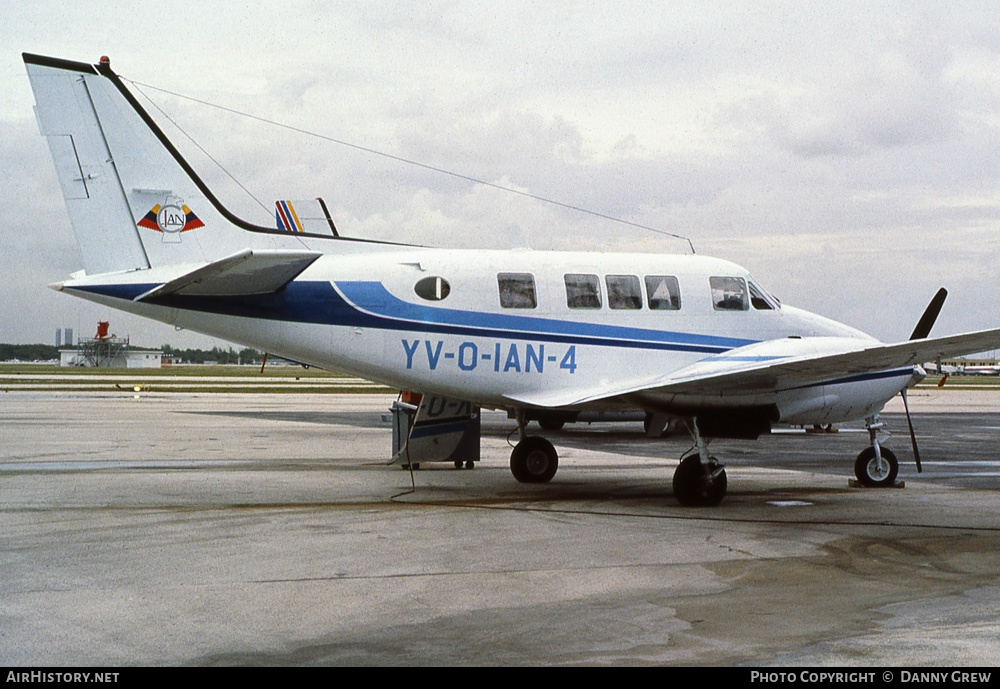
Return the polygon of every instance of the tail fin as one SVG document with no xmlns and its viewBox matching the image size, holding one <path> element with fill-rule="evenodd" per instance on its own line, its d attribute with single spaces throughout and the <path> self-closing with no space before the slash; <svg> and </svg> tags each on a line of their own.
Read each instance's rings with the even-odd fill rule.
<svg viewBox="0 0 1000 689">
<path fill-rule="evenodd" d="M 22 54 L 36 101 L 36 116 L 42 135 L 46 135 L 87 274 L 132 270 L 164 265 L 210 262 L 246 249 L 262 250 L 303 249 L 305 237 L 247 223 L 224 208 L 113 71 L 105 57 L 96 65 L 26 54 Z"/>
</svg>

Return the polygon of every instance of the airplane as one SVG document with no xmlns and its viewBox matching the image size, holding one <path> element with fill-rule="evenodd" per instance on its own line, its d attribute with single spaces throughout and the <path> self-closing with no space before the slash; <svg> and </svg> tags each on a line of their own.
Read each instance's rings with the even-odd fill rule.
<svg viewBox="0 0 1000 689">
<path fill-rule="evenodd" d="M 930 339 L 929 334 L 947 293 L 941 289 L 907 341 L 887 345 L 851 327 L 780 302 L 740 265 L 708 256 L 508 250 L 449 250 L 347 237 L 337 232 L 285 231 L 244 221 L 221 203 L 103 57 L 94 64 L 24 53 L 40 131 L 46 136 L 85 268 L 52 288 L 104 305 L 262 350 L 295 361 L 362 377 L 400 389 L 508 411 L 517 421 L 518 440 L 510 456 L 510 471 L 519 482 L 545 483 L 556 475 L 559 455 L 549 440 L 525 430 L 529 418 L 589 411 L 650 413 L 661 429 L 668 419 L 681 419 L 694 440 L 694 450 L 682 458 L 671 480 L 674 494 L 683 506 L 718 505 L 728 489 L 724 465 L 707 450 L 712 438 L 756 438 L 777 424 L 822 425 L 864 419 L 870 443 L 855 460 L 855 475 L 864 486 L 893 485 L 899 460 L 880 443 L 882 406 L 924 377 L 920 362 L 1000 348 L 1000 328 Z M 911 423 L 910 433 L 919 472 L 919 457 Z"/>
</svg>

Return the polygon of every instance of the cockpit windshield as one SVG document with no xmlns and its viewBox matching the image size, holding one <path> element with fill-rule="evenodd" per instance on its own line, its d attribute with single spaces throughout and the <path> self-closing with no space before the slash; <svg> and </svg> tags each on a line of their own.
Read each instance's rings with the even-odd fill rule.
<svg viewBox="0 0 1000 689">
<path fill-rule="evenodd" d="M 751 278 L 748 282 L 750 293 L 750 299 L 752 307 L 757 310 L 771 310 L 780 309 L 781 303 L 777 298 L 770 294 Z"/>
</svg>

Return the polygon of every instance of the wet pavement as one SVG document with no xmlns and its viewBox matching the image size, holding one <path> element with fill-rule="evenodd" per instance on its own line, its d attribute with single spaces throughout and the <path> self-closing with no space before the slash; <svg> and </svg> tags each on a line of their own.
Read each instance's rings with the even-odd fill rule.
<svg viewBox="0 0 1000 689">
<path fill-rule="evenodd" d="M 514 424 L 497 412 L 483 414 L 482 462 L 472 471 L 433 464 L 411 474 L 387 465 L 391 427 L 381 419 L 393 398 L 380 395 L 15 392 L 0 396 L 0 663 L 8 665 L 454 665 L 628 665 L 632 664 L 771 665 L 996 665 L 1000 632 L 1000 408 L 996 391 L 910 394 L 925 472 L 915 473 L 902 408 L 886 413 L 905 488 L 879 490 L 850 487 L 854 457 L 868 442 L 857 423 L 834 434 L 779 433 L 753 442 L 715 441 L 711 451 L 728 465 L 729 494 L 718 508 L 682 509 L 671 496 L 671 474 L 690 439 L 645 439 L 638 424 L 579 425 L 548 435 L 560 452 L 560 471 L 550 485 L 518 485 L 509 474 L 507 437 Z"/>
</svg>

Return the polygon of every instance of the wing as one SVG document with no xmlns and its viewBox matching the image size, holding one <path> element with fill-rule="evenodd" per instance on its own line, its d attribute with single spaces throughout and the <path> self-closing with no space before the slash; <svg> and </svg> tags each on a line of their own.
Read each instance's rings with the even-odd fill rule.
<svg viewBox="0 0 1000 689">
<path fill-rule="evenodd" d="M 690 393 L 724 396 L 774 393 L 810 385 L 850 382 L 855 377 L 919 364 L 939 358 L 974 353 L 1000 347 L 1000 328 L 957 335 L 909 341 L 887 345 L 872 341 L 841 338 L 813 338 L 773 340 L 733 349 L 723 354 L 709 357 L 679 370 L 653 378 L 626 382 L 618 386 L 586 389 L 553 390 L 507 396 L 511 401 L 523 405 L 542 407 L 570 407 L 641 393 L 657 396 Z"/>
</svg>

